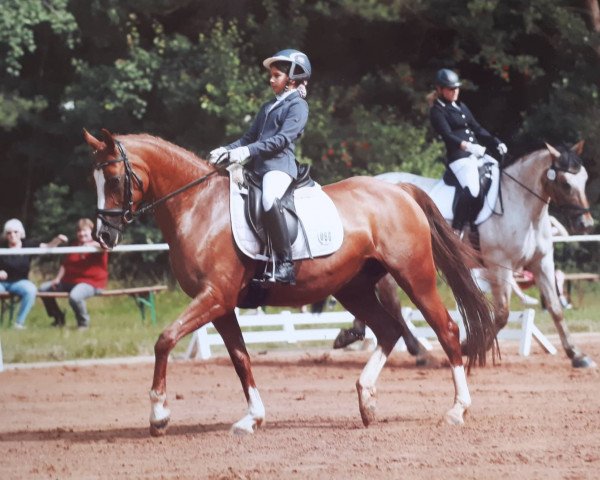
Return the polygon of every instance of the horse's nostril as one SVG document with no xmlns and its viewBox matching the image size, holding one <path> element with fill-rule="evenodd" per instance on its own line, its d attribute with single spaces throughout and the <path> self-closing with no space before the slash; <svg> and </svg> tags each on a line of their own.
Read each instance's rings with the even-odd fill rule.
<svg viewBox="0 0 600 480">
<path fill-rule="evenodd" d="M 100 238 L 104 244 L 109 245 L 110 243 L 111 237 L 109 232 L 101 232 L 99 235 Z"/>
</svg>

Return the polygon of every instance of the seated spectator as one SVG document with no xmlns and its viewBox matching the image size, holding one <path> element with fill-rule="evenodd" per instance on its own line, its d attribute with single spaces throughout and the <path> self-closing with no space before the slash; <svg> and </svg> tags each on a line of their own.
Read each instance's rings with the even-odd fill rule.
<svg viewBox="0 0 600 480">
<path fill-rule="evenodd" d="M 88 298 L 98 294 L 106 287 L 108 279 L 108 252 L 99 252 L 97 253 L 77 253 L 67 254 L 64 258 L 57 274 L 53 280 L 43 283 L 40 287 L 40 291 L 69 292 L 69 303 L 75 313 L 78 329 L 88 329 L 90 320 L 85 301 Z M 92 237 L 93 222 L 85 217 L 77 222 L 77 240 L 71 245 L 78 246 L 100 246 Z M 44 298 L 43 301 L 49 316 L 54 318 L 53 326 L 62 327 L 65 323 L 65 312 L 60 309 L 55 298 Z"/>
<path fill-rule="evenodd" d="M 0 257 L 0 292 L 8 292 L 20 298 L 19 310 L 13 328 L 18 329 L 24 329 L 26 318 L 35 301 L 37 290 L 36 286 L 28 279 L 31 257 L 30 255 L 9 255 Z M 19 249 L 25 247 L 53 247 L 67 241 L 66 237 L 60 235 L 56 237 L 49 243 L 40 243 L 33 240 L 25 240 L 26 234 L 22 222 L 17 219 L 10 219 L 4 224 L 3 233 L 4 240 L 0 244 L 1 248 Z"/>
</svg>

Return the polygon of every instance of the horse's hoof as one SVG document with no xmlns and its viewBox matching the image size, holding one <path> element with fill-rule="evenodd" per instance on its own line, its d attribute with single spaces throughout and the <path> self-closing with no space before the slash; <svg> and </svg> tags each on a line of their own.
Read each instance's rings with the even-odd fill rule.
<svg viewBox="0 0 600 480">
<path fill-rule="evenodd" d="M 457 426 L 464 425 L 463 411 L 462 407 L 455 406 L 446 413 L 445 419 L 448 424 Z"/>
<path fill-rule="evenodd" d="M 243 436 L 252 434 L 260 427 L 264 424 L 264 419 L 255 419 L 248 415 L 233 425 L 230 430 L 231 434 Z"/>
<path fill-rule="evenodd" d="M 376 402 L 375 398 L 376 392 L 374 387 L 370 389 L 360 387 L 358 384 L 357 388 L 359 400 L 359 409 L 361 416 L 362 421 L 364 426 L 367 427 L 376 421 Z"/>
<path fill-rule="evenodd" d="M 155 423 L 151 423 L 150 426 L 150 435 L 154 437 L 160 437 L 166 435 L 169 421 L 169 417 L 166 418 L 161 420 Z"/>
<path fill-rule="evenodd" d="M 580 356 L 574 357 L 572 360 L 572 367 L 577 368 L 597 368 L 597 366 L 596 362 L 586 355 L 582 355 Z"/>
<path fill-rule="evenodd" d="M 355 342 L 360 340 L 364 340 L 365 334 L 364 332 L 361 332 L 354 328 L 340 330 L 333 344 L 333 349 L 339 349 L 347 347 Z"/>
<path fill-rule="evenodd" d="M 433 367 L 437 364 L 435 358 L 426 351 L 417 356 L 416 359 L 416 366 L 419 367 Z"/>
</svg>

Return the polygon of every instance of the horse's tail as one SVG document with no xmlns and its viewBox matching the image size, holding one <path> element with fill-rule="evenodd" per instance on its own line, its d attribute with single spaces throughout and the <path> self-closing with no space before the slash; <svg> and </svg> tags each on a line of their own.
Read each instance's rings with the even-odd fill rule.
<svg viewBox="0 0 600 480">
<path fill-rule="evenodd" d="M 466 333 L 466 348 L 462 350 L 468 357 L 467 367 L 469 368 L 474 364 L 485 365 L 487 348 L 492 347 L 492 360 L 499 356 L 494 319 L 494 310 L 491 303 L 480 289 L 472 277 L 470 269 L 479 265 L 479 254 L 473 248 L 461 241 L 443 217 L 433 201 L 426 192 L 411 184 L 399 184 L 417 202 L 424 212 L 428 220 L 431 232 L 433 256 L 436 267 L 452 290 L 457 303 L 458 310 L 462 317 Z"/>
</svg>

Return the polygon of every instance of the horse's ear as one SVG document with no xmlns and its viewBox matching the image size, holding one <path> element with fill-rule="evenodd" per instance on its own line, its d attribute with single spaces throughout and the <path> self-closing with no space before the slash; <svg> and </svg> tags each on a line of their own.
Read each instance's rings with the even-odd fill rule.
<svg viewBox="0 0 600 480">
<path fill-rule="evenodd" d="M 101 131 L 102 137 L 106 146 L 106 150 L 109 152 L 113 152 L 115 149 L 115 142 L 113 136 L 111 132 L 104 128 L 102 128 Z"/>
<path fill-rule="evenodd" d="M 581 156 L 585 142 L 584 140 L 581 140 L 572 147 L 571 150 L 575 152 L 578 156 Z"/>
<path fill-rule="evenodd" d="M 98 151 L 104 148 L 105 144 L 101 141 L 96 138 L 92 135 L 84 128 L 83 131 L 83 135 L 86 142 L 93 150 Z"/>
<path fill-rule="evenodd" d="M 547 149 L 553 157 L 558 158 L 561 156 L 560 152 L 549 144 L 545 142 L 546 147 Z"/>
</svg>

